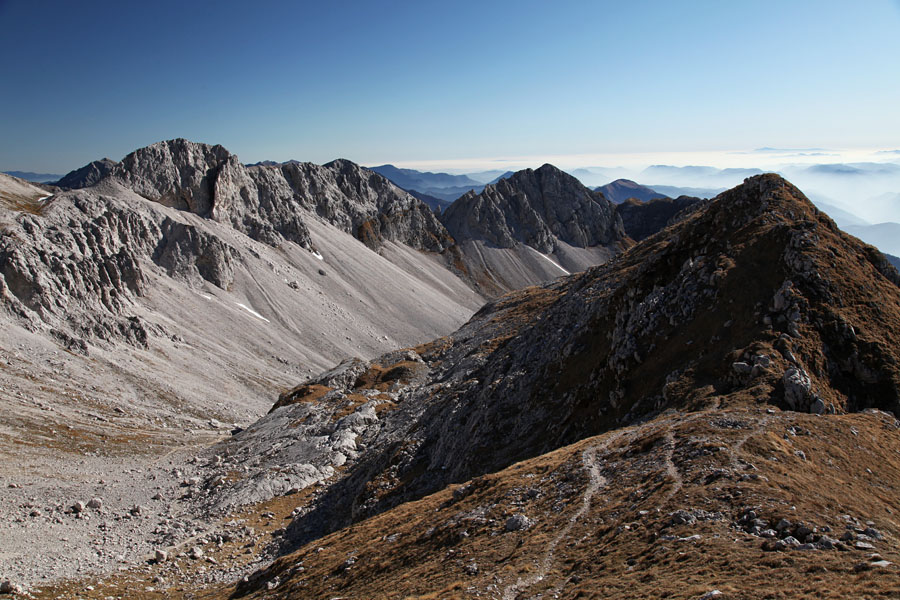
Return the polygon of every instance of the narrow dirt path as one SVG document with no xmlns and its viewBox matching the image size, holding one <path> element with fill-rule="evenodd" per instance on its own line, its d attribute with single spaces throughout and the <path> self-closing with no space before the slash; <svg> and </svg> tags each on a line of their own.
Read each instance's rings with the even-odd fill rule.
<svg viewBox="0 0 900 600">
<path fill-rule="evenodd" d="M 671 429 L 666 434 L 664 439 L 665 455 L 664 459 L 666 474 L 671 478 L 674 483 L 672 489 L 668 491 L 663 499 L 662 504 L 664 504 L 680 491 L 683 485 L 683 477 L 679 472 L 674 462 L 673 458 L 676 445 L 674 434 Z"/>
<path fill-rule="evenodd" d="M 601 466 L 597 458 L 598 453 L 603 451 L 628 432 L 624 431 L 618 431 L 608 437 L 605 441 L 584 450 L 582 454 L 583 465 L 589 476 L 589 482 L 582 498 L 581 506 L 568 520 L 567 524 L 553 539 L 548 545 L 546 552 L 538 564 L 539 568 L 536 572 L 525 578 L 519 578 L 516 583 L 508 586 L 503 590 L 502 600 L 515 600 L 519 593 L 541 581 L 546 577 L 554 560 L 554 552 L 559 543 L 568 535 L 575 523 L 585 515 L 589 509 L 594 495 L 608 484 L 608 479 L 601 474 Z"/>
<path fill-rule="evenodd" d="M 767 415 L 760 419 L 757 419 L 755 425 L 749 429 L 747 433 L 739 438 L 735 443 L 728 446 L 729 455 L 731 468 L 737 471 L 740 467 L 738 460 L 738 453 L 743 447 L 746 442 L 754 436 L 761 433 L 765 433 L 771 420 L 771 416 Z"/>
</svg>

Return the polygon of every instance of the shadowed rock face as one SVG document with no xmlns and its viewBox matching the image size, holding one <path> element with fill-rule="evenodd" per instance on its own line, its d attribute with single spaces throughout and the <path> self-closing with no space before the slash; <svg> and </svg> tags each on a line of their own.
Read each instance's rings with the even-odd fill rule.
<svg viewBox="0 0 900 600">
<path fill-rule="evenodd" d="M 636 241 L 640 241 L 661 230 L 671 223 L 679 213 L 700 201 L 700 199 L 686 196 L 682 196 L 676 199 L 665 198 L 642 201 L 634 199 L 629 199 L 616 206 L 616 213 L 621 217 L 626 234 Z"/>
<path fill-rule="evenodd" d="M 609 263 L 552 283 L 515 292 L 487 305 L 452 336 L 418 348 L 411 359 L 422 363 L 418 381 L 391 386 L 391 408 L 359 431 L 358 445 L 366 449 L 293 530 L 295 540 L 306 540 L 458 482 L 672 408 L 689 409 L 768 402 L 802 412 L 846 412 L 872 407 L 900 411 L 900 358 L 894 341 L 900 333 L 900 276 L 876 250 L 841 232 L 830 219 L 817 211 L 798 189 L 776 175 L 755 177 L 695 209 L 660 235 L 649 238 Z M 332 372 L 327 380 L 306 382 L 327 387 L 326 402 L 363 395 L 373 407 L 383 402 L 371 388 L 372 377 L 348 377 L 338 383 Z M 284 405 L 266 419 L 275 417 L 300 408 Z M 372 361 L 369 369 L 383 369 L 388 359 Z"/>
<path fill-rule="evenodd" d="M 624 231 L 612 205 L 599 193 L 591 191 L 573 177 L 550 165 L 545 165 L 536 170 L 526 169 L 487 187 L 479 194 L 469 192 L 460 198 L 444 212 L 441 220 L 457 241 L 472 239 L 484 240 L 501 248 L 512 248 L 519 242 L 544 253 L 553 253 L 556 249 L 558 240 L 579 248 L 611 244 L 624 238 Z"/>
</svg>

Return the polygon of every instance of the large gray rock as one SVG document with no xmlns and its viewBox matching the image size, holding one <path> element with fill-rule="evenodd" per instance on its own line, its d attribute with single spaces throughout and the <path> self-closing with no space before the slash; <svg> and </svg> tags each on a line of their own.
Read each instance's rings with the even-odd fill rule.
<svg viewBox="0 0 900 600">
<path fill-rule="evenodd" d="M 521 171 L 486 187 L 479 193 L 472 191 L 459 198 L 442 214 L 441 219 L 457 243 L 450 254 L 452 267 L 483 295 L 494 296 L 543 282 L 606 262 L 630 244 L 612 204 L 599 193 L 586 188 L 575 178 L 550 165 L 545 165 L 538 169 Z"/>
<path fill-rule="evenodd" d="M 153 144 L 135 151 L 125 157 L 112 173 L 112 177 L 141 196 L 181 210 L 186 210 L 202 216 L 210 216 L 213 209 L 213 184 L 231 155 L 224 147 L 191 142 L 184 139 L 176 139 Z"/>
</svg>

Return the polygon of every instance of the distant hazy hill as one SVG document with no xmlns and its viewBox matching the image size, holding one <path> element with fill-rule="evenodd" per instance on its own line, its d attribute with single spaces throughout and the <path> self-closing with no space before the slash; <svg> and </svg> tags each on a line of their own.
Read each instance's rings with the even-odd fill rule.
<svg viewBox="0 0 900 600">
<path fill-rule="evenodd" d="M 567 172 L 581 181 L 585 186 L 598 186 L 615 179 L 615 175 L 613 175 L 606 169 L 599 167 L 586 167 L 584 168 L 578 168 Z"/>
<path fill-rule="evenodd" d="M 507 171 L 499 170 L 490 170 L 479 172 L 466 174 L 469 178 L 485 184 L 495 183 L 501 179 L 506 178 L 513 174 L 513 171 L 505 170 Z"/>
<path fill-rule="evenodd" d="M 457 175 L 445 173 L 423 172 L 411 169 L 403 169 L 388 164 L 370 168 L 383 176 L 399 187 L 411 193 L 433 208 L 439 205 L 442 209 L 464 194 L 470 191 L 481 192 L 486 184 L 495 183 L 501 179 L 510 176 L 512 172 L 495 170 L 476 173 L 469 175 L 465 174 Z"/>
<path fill-rule="evenodd" d="M 451 205 L 452 201 L 437 197 L 417 190 L 412 189 L 406 191 L 423 202 L 436 212 L 441 212 Z"/>
<path fill-rule="evenodd" d="M 653 184 L 649 187 L 654 190 L 669 197 L 691 196 L 700 198 L 709 199 L 714 197 L 726 190 L 726 188 L 721 188 L 685 187 Z"/>
<path fill-rule="evenodd" d="M 900 255 L 900 224 L 890 222 L 867 225 L 849 225 L 842 227 L 845 231 L 878 248 L 884 253 L 896 255 Z"/>
<path fill-rule="evenodd" d="M 891 254 L 884 253 L 884 255 L 889 262 L 896 268 L 900 271 L 900 257 L 895 256 Z"/>
<path fill-rule="evenodd" d="M 631 198 L 645 202 L 654 199 L 659 199 L 668 198 L 668 196 L 649 187 L 641 185 L 631 180 L 625 179 L 618 179 L 605 185 L 595 188 L 596 191 L 600 191 L 606 199 L 615 204 L 620 204 Z"/>
<path fill-rule="evenodd" d="M 816 207 L 827 214 L 836 222 L 839 227 L 844 228 L 848 226 L 866 226 L 872 224 L 858 216 L 836 206 L 825 199 L 821 199 L 817 196 L 809 194 L 810 199 L 812 200 Z"/>
<path fill-rule="evenodd" d="M 415 170 L 398 168 L 389 164 L 373 167 L 371 169 L 387 178 L 400 187 L 407 189 L 416 189 L 421 190 L 437 188 L 476 187 L 482 183 L 465 175 L 454 175 L 445 173 L 422 172 Z"/>
<path fill-rule="evenodd" d="M 807 172 L 821 175 L 842 176 L 895 175 L 900 174 L 900 165 L 892 163 L 878 163 L 864 162 L 862 163 L 845 163 L 819 164 L 811 166 L 806 169 Z"/>
<path fill-rule="evenodd" d="M 62 177 L 58 174 L 40 173 L 21 171 L 5 171 L 4 173 L 18 178 L 33 182 L 41 183 L 54 182 Z"/>
</svg>

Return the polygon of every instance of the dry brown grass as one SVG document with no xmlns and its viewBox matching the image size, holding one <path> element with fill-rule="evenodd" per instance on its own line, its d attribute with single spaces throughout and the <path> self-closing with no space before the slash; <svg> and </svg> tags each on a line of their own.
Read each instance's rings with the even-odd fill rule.
<svg viewBox="0 0 900 600">
<path fill-rule="evenodd" d="M 772 552 L 763 549 L 763 540 L 734 526 L 742 510 L 752 506 L 769 522 L 783 517 L 830 529 L 836 539 L 843 532 L 843 514 L 874 522 L 887 538 L 874 544 L 883 558 L 900 564 L 900 494 L 900 437 L 892 419 L 877 415 L 819 417 L 790 413 L 766 414 L 763 409 L 751 408 L 666 416 L 627 432 L 600 454 L 600 469 L 609 484 L 592 497 L 589 511 L 574 523 L 565 538 L 556 540 L 584 500 L 587 478 L 581 453 L 616 434 L 590 439 L 475 480 L 466 495 L 449 489 L 326 536 L 273 564 L 263 581 L 277 574 L 282 582 L 274 590 L 242 589 L 254 598 L 410 598 L 501 597 L 504 588 L 537 571 L 551 546 L 555 547 L 543 579 L 521 590 L 521 598 L 556 592 L 560 598 L 695 598 L 715 588 L 726 598 L 805 598 L 898 597 L 900 586 L 897 567 L 856 572 L 853 567 L 868 560 L 867 552 L 852 550 Z M 701 509 L 722 515 L 721 520 L 700 521 L 694 525 L 671 525 L 669 514 L 678 509 Z M 505 518 L 519 511 L 537 520 L 527 532 L 505 532 Z M 479 566 L 475 574 L 465 568 L 473 562 Z M 806 453 L 806 461 L 794 454 L 797 449 Z M 347 569 L 348 556 L 357 558 Z M 696 534 L 701 538 L 676 541 Z M 786 433 L 792 426 L 799 435 Z"/>
<path fill-rule="evenodd" d="M 314 403 L 320 400 L 329 392 L 333 391 L 334 388 L 316 384 L 303 384 L 279 395 L 279 398 L 269 411 L 270 413 L 279 408 L 290 405 L 300 403 Z"/>
</svg>

